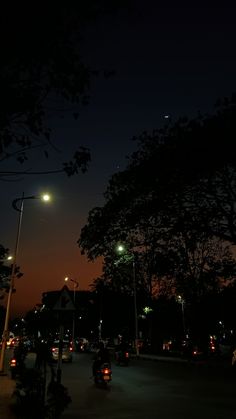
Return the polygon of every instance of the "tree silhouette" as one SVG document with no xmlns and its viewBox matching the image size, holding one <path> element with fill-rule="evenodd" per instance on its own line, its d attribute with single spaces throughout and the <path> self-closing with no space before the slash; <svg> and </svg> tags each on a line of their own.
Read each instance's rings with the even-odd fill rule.
<svg viewBox="0 0 236 419">
<path fill-rule="evenodd" d="M 236 132 L 235 116 L 236 112 L 235 96 L 230 100 L 224 99 L 213 115 L 199 116 L 192 120 L 182 118 L 150 134 L 146 132 L 136 139 L 138 143 L 138 149 L 130 158 L 126 170 L 113 174 L 105 192 L 105 205 L 100 208 L 95 208 L 90 211 L 87 224 L 83 227 L 78 243 L 91 260 L 103 254 L 107 265 L 107 257 L 117 242 L 124 241 L 132 249 L 139 248 L 146 263 L 145 268 L 149 283 L 161 276 L 172 284 L 173 278 L 183 278 L 183 266 L 186 272 L 187 255 L 182 252 L 188 242 L 188 262 L 201 249 L 208 249 L 208 272 L 211 265 L 211 275 L 202 274 L 202 285 L 207 289 L 212 281 L 219 285 L 219 277 L 230 279 L 235 275 L 234 261 L 229 251 L 221 242 L 227 240 L 235 245 L 236 221 L 236 202 L 235 175 L 236 163 L 234 149 L 234 139 Z M 200 284 L 197 280 L 195 291 L 200 293 Z M 224 247 L 225 255 L 220 251 Z M 211 246 L 215 253 L 210 252 Z M 201 266 L 203 261 L 198 260 Z"/>
</svg>

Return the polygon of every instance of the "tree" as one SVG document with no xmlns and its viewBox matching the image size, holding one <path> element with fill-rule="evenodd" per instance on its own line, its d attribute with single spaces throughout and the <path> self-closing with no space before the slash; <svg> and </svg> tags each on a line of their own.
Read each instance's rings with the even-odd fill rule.
<svg viewBox="0 0 236 419">
<path fill-rule="evenodd" d="M 4 296 L 6 289 L 8 289 L 9 285 L 10 276 L 11 272 L 11 268 L 7 263 L 7 259 L 9 251 L 10 250 L 6 249 L 0 244 L 0 298 L 1 300 Z"/>
<path fill-rule="evenodd" d="M 126 241 L 131 249 L 139 248 L 146 261 L 146 275 L 149 279 L 149 284 L 160 275 L 172 283 L 173 278 L 181 278 L 183 260 L 183 243 L 192 241 L 188 262 L 192 251 L 192 257 L 208 243 L 208 250 L 210 250 L 209 242 L 222 246 L 221 239 L 235 243 L 235 171 L 236 165 L 233 140 L 236 131 L 235 118 L 236 114 L 235 95 L 230 102 L 225 100 L 214 115 L 200 116 L 191 121 L 183 118 L 150 134 L 144 133 L 137 139 L 139 148 L 131 157 L 125 171 L 114 174 L 111 178 L 105 194 L 105 205 L 101 208 L 96 208 L 90 211 L 87 223 L 82 230 L 78 243 L 91 260 L 102 255 L 106 257 L 118 241 Z M 228 268 L 224 271 L 229 277 L 234 274 L 234 265 L 231 254 L 220 254 L 211 259 L 211 275 L 215 272 L 214 280 L 216 285 L 226 266 L 226 259 Z M 178 243 L 178 248 L 173 252 L 173 243 Z M 204 273 L 204 283 L 207 289 L 207 281 Z M 185 266 L 187 261 L 185 253 Z M 208 281 L 210 276 L 208 271 Z"/>
</svg>

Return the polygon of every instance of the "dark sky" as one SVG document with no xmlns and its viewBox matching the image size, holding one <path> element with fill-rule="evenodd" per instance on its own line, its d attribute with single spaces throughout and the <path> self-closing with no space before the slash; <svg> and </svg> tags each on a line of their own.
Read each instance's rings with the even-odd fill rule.
<svg viewBox="0 0 236 419">
<path fill-rule="evenodd" d="M 212 111 L 216 98 L 230 95 L 236 88 L 235 84 L 236 64 L 235 44 L 236 36 L 235 13 L 236 6 L 228 7 L 225 1 L 220 8 L 201 6 L 201 2 L 188 2 L 188 7 L 180 2 L 157 2 L 149 1 L 137 1 L 134 9 L 103 17 L 84 31 L 83 52 L 85 61 L 94 68 L 105 68 L 116 72 L 110 79 L 94 78 L 90 92 L 91 97 L 89 106 L 80 110 L 79 120 L 75 121 L 69 114 L 63 119 L 58 119 L 54 116 L 50 122 L 55 130 L 54 140 L 61 152 L 53 155 L 49 165 L 55 168 L 60 161 L 66 161 L 79 144 L 91 148 L 92 160 L 88 173 L 68 179 L 62 175 L 25 177 L 15 182 L 1 182 L 1 221 L 0 231 L 1 243 L 13 251 L 16 233 L 17 215 L 10 203 L 24 191 L 25 195 L 37 194 L 41 191 L 47 190 L 53 194 L 53 202 L 46 206 L 35 200 L 25 202 L 18 261 L 25 275 L 17 282 L 17 291 L 14 297 L 12 309 L 13 313 L 22 313 L 41 302 L 41 292 L 60 288 L 64 285 L 63 279 L 66 275 L 78 280 L 81 289 L 85 289 L 100 272 L 101 263 L 88 263 L 85 257 L 81 257 L 76 241 L 79 237 L 81 227 L 85 224 L 88 211 L 96 206 L 102 205 L 104 192 L 109 178 L 114 172 L 125 167 L 126 157 L 137 147 L 131 138 L 145 130 L 150 130 L 161 126 L 165 114 L 170 114 L 173 119 L 183 115 L 195 116 L 199 110 L 203 112 Z M 41 169 L 47 167 L 43 157 L 37 155 L 27 166 Z"/>
</svg>

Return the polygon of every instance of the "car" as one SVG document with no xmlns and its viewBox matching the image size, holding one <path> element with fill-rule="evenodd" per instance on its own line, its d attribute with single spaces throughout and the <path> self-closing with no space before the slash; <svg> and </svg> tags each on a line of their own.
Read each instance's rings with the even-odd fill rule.
<svg viewBox="0 0 236 419">
<path fill-rule="evenodd" d="M 62 345 L 62 362 L 72 362 L 73 356 L 73 348 L 71 342 L 63 340 Z M 58 361 L 59 355 L 59 340 L 55 340 L 57 341 L 54 341 L 51 351 L 52 351 L 52 357 L 54 361 Z"/>
</svg>

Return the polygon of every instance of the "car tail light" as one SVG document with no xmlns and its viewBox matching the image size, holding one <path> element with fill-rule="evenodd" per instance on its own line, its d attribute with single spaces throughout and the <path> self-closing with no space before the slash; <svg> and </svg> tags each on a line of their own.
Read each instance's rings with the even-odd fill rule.
<svg viewBox="0 0 236 419">
<path fill-rule="evenodd" d="M 56 348 L 52 348 L 52 352 L 55 352 Z"/>
<path fill-rule="evenodd" d="M 126 359 L 127 358 L 129 358 L 129 353 L 127 351 L 125 354 Z"/>
<path fill-rule="evenodd" d="M 69 351 L 72 352 L 73 350 L 72 346 L 71 348 L 70 346 Z"/>
</svg>

